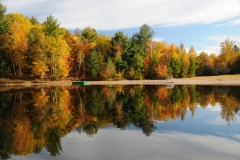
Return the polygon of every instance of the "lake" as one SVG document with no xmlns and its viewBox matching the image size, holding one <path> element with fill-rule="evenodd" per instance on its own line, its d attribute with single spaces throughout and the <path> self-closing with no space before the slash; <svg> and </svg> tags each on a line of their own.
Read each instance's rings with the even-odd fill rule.
<svg viewBox="0 0 240 160">
<path fill-rule="evenodd" d="M 1 159 L 25 160 L 42 160 L 53 159 L 64 160 L 68 159 L 79 160 L 170 160 L 176 159 L 181 160 L 205 159 L 232 160 L 240 160 L 240 86 L 206 86 L 184 85 L 157 86 L 155 85 L 130 85 L 122 86 L 119 85 L 115 86 L 84 86 L 54 87 L 44 86 L 26 87 L 20 86 L 0 87 L 0 153 Z"/>
</svg>

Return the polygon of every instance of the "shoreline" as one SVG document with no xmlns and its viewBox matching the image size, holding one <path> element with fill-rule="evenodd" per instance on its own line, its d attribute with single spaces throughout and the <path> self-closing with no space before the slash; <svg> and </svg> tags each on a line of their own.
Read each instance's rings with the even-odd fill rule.
<svg viewBox="0 0 240 160">
<path fill-rule="evenodd" d="M 183 78 L 176 78 L 168 80 L 129 80 L 109 81 L 88 81 L 90 86 L 91 85 L 230 85 L 228 86 L 235 85 L 240 86 L 240 75 L 233 75 L 229 76 L 217 76 L 203 77 Z M 35 83 L 37 82 L 26 81 L 22 83 L 18 83 L 0 84 L 0 88 L 2 86 L 29 86 L 72 86 L 72 81 L 67 80 L 65 81 L 53 81 L 43 82 Z"/>
</svg>

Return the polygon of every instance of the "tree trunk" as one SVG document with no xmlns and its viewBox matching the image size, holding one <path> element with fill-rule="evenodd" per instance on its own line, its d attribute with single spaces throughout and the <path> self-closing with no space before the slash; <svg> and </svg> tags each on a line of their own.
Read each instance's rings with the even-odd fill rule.
<svg viewBox="0 0 240 160">
<path fill-rule="evenodd" d="M 20 58 L 18 56 L 18 60 L 19 70 L 19 75 L 21 78 L 21 69 Z"/>
<path fill-rule="evenodd" d="M 78 66 L 78 71 L 76 77 L 79 77 L 81 67 L 82 61 L 82 56 L 80 54 L 80 58 L 78 60 L 79 65 Z"/>
<path fill-rule="evenodd" d="M 15 76 L 16 76 L 16 72 L 15 67 L 12 56 L 11 52 L 10 51 L 10 55 L 13 68 Z"/>
</svg>

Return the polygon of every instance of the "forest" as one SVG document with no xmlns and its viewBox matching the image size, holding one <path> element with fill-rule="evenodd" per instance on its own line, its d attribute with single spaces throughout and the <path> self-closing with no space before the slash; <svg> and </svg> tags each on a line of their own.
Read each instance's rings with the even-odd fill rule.
<svg viewBox="0 0 240 160">
<path fill-rule="evenodd" d="M 220 44 L 221 51 L 217 56 L 214 52 L 210 54 L 205 52 L 197 53 L 192 46 L 187 53 L 183 43 L 179 45 L 173 44 L 168 44 L 165 42 L 157 42 L 153 40 L 154 32 L 150 26 L 146 24 L 142 25 L 137 33 L 129 36 L 120 31 L 116 32 L 113 36 L 107 36 L 102 34 L 98 34 L 96 29 L 89 27 L 82 29 L 77 28 L 73 33 L 64 28 L 60 27 L 60 22 L 51 15 L 48 16 L 45 21 L 41 23 L 33 16 L 30 18 L 18 13 L 12 13 L 6 14 L 7 7 L 0 3 L 0 78 L 20 79 L 31 80 L 29 79 L 51 80 L 78 79 L 99 80 L 146 79 L 163 79 L 169 76 L 179 78 L 184 77 L 205 76 L 229 74 L 236 74 L 240 73 L 240 53 L 239 48 L 234 41 L 227 39 Z"/>
<path fill-rule="evenodd" d="M 37 87 L 17 89 L 8 87 L 0 90 L 0 159 L 6 159 L 10 158 L 12 154 L 17 155 L 26 155 L 32 153 L 40 153 L 44 147 L 49 152 L 51 156 L 57 156 L 62 153 L 61 138 L 74 130 L 78 132 L 93 136 L 99 132 L 101 132 L 100 128 L 112 127 L 113 126 L 122 130 L 133 127 L 143 132 L 144 135 L 149 136 L 156 130 L 156 121 L 166 122 L 167 121 L 181 119 L 182 121 L 194 117 L 195 110 L 201 110 L 210 107 L 220 106 L 219 114 L 222 119 L 229 125 L 240 117 L 240 108 L 239 87 L 211 86 L 176 86 L 171 89 L 164 86 L 138 86 L 96 86 L 82 87 L 71 86 L 67 88 L 63 87 Z"/>
</svg>

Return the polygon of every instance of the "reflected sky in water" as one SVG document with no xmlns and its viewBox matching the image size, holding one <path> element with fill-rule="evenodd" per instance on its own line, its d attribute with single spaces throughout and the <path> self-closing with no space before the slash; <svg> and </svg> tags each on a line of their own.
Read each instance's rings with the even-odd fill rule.
<svg viewBox="0 0 240 160">
<path fill-rule="evenodd" d="M 228 122 L 221 118 L 220 112 L 222 107 L 218 104 L 215 107 L 209 106 L 205 108 L 197 107 L 193 118 L 191 112 L 187 111 L 184 122 L 179 119 L 173 120 L 169 120 L 166 122 L 155 122 L 156 130 L 149 136 L 144 135 L 141 130 L 137 129 L 132 125 L 124 130 L 121 130 L 114 127 L 110 127 L 103 129 L 99 129 L 97 134 L 94 134 L 91 138 L 84 133 L 79 134 L 75 129 L 65 137 L 62 138 L 62 145 L 63 153 L 57 157 L 51 157 L 45 149 L 40 154 L 31 154 L 23 157 L 19 156 L 12 156 L 12 159 L 16 160 L 45 159 L 54 159 L 63 160 L 67 159 L 80 160 L 142 160 L 157 160 L 161 159 L 166 160 L 171 160 L 175 159 L 182 160 L 205 159 L 232 160 L 240 160 L 240 154 L 239 150 L 240 146 L 240 132 L 239 117 L 238 115 L 234 121 Z"/>
</svg>

